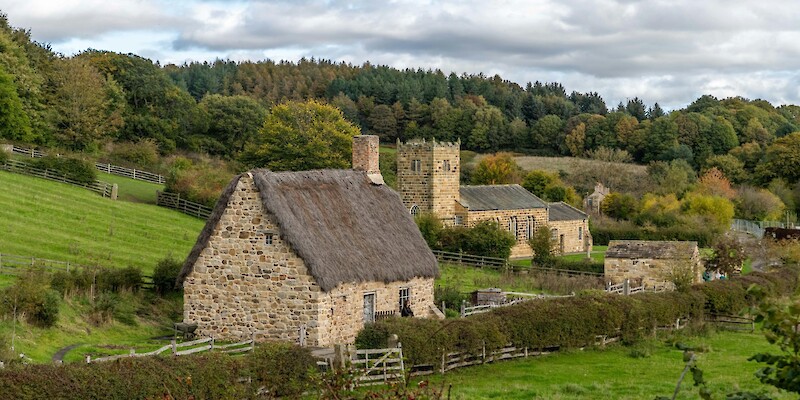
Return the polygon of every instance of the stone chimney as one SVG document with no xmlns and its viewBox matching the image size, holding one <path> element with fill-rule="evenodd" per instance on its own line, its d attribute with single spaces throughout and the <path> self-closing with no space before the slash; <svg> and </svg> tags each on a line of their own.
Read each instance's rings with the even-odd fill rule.
<svg viewBox="0 0 800 400">
<path fill-rule="evenodd" d="M 353 169 L 358 170 L 365 171 L 374 184 L 385 184 L 379 169 L 379 138 L 375 135 L 360 135 L 353 137 L 352 158 Z"/>
</svg>

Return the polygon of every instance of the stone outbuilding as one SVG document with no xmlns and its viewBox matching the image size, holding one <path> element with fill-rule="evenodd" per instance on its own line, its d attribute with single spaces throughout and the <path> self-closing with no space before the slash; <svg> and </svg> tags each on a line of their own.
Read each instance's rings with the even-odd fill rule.
<svg viewBox="0 0 800 400">
<path fill-rule="evenodd" d="M 625 279 L 629 279 L 636 285 L 643 284 L 647 287 L 662 286 L 668 283 L 673 273 L 683 273 L 690 274 L 694 283 L 700 282 L 702 278 L 703 267 L 697 242 L 691 241 L 651 241 L 629 240 L 611 240 L 605 255 L 604 270 L 606 282 L 614 284 L 622 283 Z"/>
<path fill-rule="evenodd" d="M 548 204 L 548 226 L 551 230 L 551 236 L 556 245 L 556 249 L 562 254 L 585 252 L 591 252 L 592 246 L 592 238 L 589 230 L 588 219 L 588 215 L 582 211 L 564 202 L 554 202 Z"/>
<path fill-rule="evenodd" d="M 377 136 L 354 137 L 354 165 L 360 170 L 321 170 L 297 172 L 274 172 L 264 169 L 256 169 L 235 177 L 226 188 L 185 263 L 178 279 L 184 290 L 184 322 L 198 324 L 198 334 L 233 340 L 254 334 L 260 339 L 298 341 L 301 332 L 305 333 L 305 343 L 314 346 L 327 346 L 338 343 L 351 343 L 364 324 L 387 315 L 399 315 L 406 304 L 416 317 L 437 316 L 433 301 L 433 282 L 438 273 L 437 262 L 397 193 L 382 183 L 377 168 Z"/>
<path fill-rule="evenodd" d="M 590 213 L 597 214 L 601 214 L 601 204 L 607 195 L 610 194 L 610 189 L 604 186 L 602 183 L 598 182 L 595 187 L 593 192 L 584 199 L 583 205 L 585 210 Z"/>
<path fill-rule="evenodd" d="M 424 212 L 434 214 L 449 226 L 473 226 L 482 221 L 492 220 L 515 235 L 517 241 L 511 250 L 511 258 L 531 257 L 532 253 L 528 240 L 539 226 L 554 224 L 557 240 L 563 239 L 563 245 L 558 248 L 562 253 L 583 252 L 591 249 L 591 237 L 588 233 L 588 216 L 572 207 L 570 211 L 557 202 L 556 219 L 549 218 L 551 206 L 519 185 L 488 185 L 460 186 L 460 143 L 419 140 L 412 140 L 406 143 L 397 142 L 397 184 L 403 203 L 413 216 Z"/>
</svg>

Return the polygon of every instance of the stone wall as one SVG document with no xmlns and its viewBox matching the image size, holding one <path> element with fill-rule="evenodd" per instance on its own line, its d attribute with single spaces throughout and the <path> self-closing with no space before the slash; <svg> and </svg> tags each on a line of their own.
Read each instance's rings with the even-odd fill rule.
<svg viewBox="0 0 800 400">
<path fill-rule="evenodd" d="M 352 343 L 364 324 L 364 295 L 368 293 L 375 293 L 375 312 L 394 312 L 399 317 L 399 296 L 401 288 L 410 288 L 410 305 L 416 317 L 429 317 L 430 307 L 433 303 L 434 280 L 430 278 L 416 278 L 410 281 L 386 283 L 380 282 L 369 282 L 340 285 L 326 294 L 320 305 L 321 309 L 319 322 L 320 330 L 328 333 L 319 341 L 318 346 L 328 346 L 338 343 Z"/>
<path fill-rule="evenodd" d="M 592 245 L 591 236 L 588 230 L 588 220 L 569 220 L 565 221 L 549 221 L 548 226 L 552 229 L 556 229 L 557 233 L 556 237 L 558 241 L 557 249 L 564 254 L 585 252 L 591 250 Z M 563 248 L 561 248 L 560 242 L 563 234 Z"/>
<path fill-rule="evenodd" d="M 490 220 L 498 222 L 501 228 L 509 229 L 509 222 L 514 216 L 516 219 L 516 232 L 517 243 L 511 248 L 511 258 L 532 257 L 532 250 L 528 244 L 529 221 L 528 217 L 532 217 L 533 226 L 530 226 L 530 232 L 533 233 L 537 227 L 543 224 L 547 224 L 547 210 L 544 208 L 535 208 L 533 209 L 507 210 L 471 211 L 468 212 L 468 218 L 465 224 L 469 227 L 476 225 L 479 221 Z"/>
<path fill-rule="evenodd" d="M 303 262 L 281 238 L 274 217 L 264 214 L 258 192 L 251 177 L 244 176 L 240 180 L 213 234 L 184 283 L 184 322 L 198 323 L 198 333 L 224 340 L 231 340 L 248 336 L 255 331 L 267 339 L 297 341 L 300 324 L 307 324 L 310 343 L 318 342 L 321 333 L 318 328 L 319 306 L 322 296 L 321 290 L 309 274 Z M 272 236 L 272 244 L 267 244 L 267 234 Z"/>
<path fill-rule="evenodd" d="M 363 325 L 363 294 L 370 291 L 376 293 L 376 311 L 398 310 L 400 288 L 407 287 L 411 289 L 411 306 L 416 316 L 426 317 L 433 302 L 433 279 L 415 279 L 411 281 L 386 284 L 382 282 L 353 283 L 338 286 L 328 293 L 321 291 L 303 262 L 281 238 L 275 218 L 263 210 L 258 191 L 250 177 L 244 176 L 240 180 L 226 210 L 215 228 L 206 248 L 202 252 L 184 283 L 184 322 L 199 324 L 197 333 L 226 341 L 249 337 L 255 331 L 259 339 L 297 341 L 301 324 L 307 326 L 307 344 L 313 346 L 327 346 L 336 343 L 351 343 Z"/>
<path fill-rule="evenodd" d="M 430 212 L 434 213 L 447 223 L 451 224 L 454 217 L 454 206 L 459 197 L 460 160 L 458 143 L 429 142 L 422 140 L 415 140 L 407 143 L 398 142 L 397 149 L 397 177 L 398 191 L 405 206 L 410 209 L 415 205 L 419 207 L 421 212 Z M 420 162 L 419 172 L 413 169 L 413 164 L 416 159 Z"/>
<path fill-rule="evenodd" d="M 673 269 L 677 268 L 679 269 L 684 268 L 691 269 L 694 283 L 699 283 L 702 279 L 702 266 L 699 260 L 699 256 L 692 259 L 676 260 L 672 260 L 641 258 L 637 259 L 617 258 L 606 258 L 604 263 L 605 277 L 605 281 L 615 284 L 621 283 L 626 279 L 630 279 L 633 286 L 642 283 L 647 287 L 659 286 L 667 283 L 671 286 L 671 280 L 670 275 Z"/>
</svg>

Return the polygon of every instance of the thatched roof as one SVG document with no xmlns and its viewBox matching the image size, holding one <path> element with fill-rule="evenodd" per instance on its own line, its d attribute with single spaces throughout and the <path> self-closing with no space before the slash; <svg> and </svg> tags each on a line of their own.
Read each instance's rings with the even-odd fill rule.
<svg viewBox="0 0 800 400">
<path fill-rule="evenodd" d="M 565 221 L 582 220 L 587 219 L 587 214 L 580 210 L 564 202 L 555 202 L 551 203 L 548 203 L 549 207 L 548 221 Z"/>
<path fill-rule="evenodd" d="M 668 259 L 675 260 L 680 259 L 684 260 L 691 259 L 698 250 L 696 241 L 650 241 L 628 240 L 611 240 L 605 255 L 606 259 L 612 258 L 635 259 L 643 258 L 652 259 Z"/>
<path fill-rule="evenodd" d="M 396 192 L 384 185 L 374 185 L 365 172 L 349 170 L 323 170 L 296 172 L 273 172 L 262 169 L 251 171 L 265 210 L 274 215 L 280 228 L 281 236 L 304 261 L 310 273 L 325 292 L 342 283 L 376 281 L 388 282 L 409 280 L 415 277 L 438 277 L 437 261 L 421 235 L 415 223 Z M 182 276 L 188 275 L 196 260 L 197 256 L 186 260 Z M 195 247 L 205 247 L 208 240 L 201 235 Z M 227 205 L 227 198 L 221 198 L 215 210 L 222 204 Z M 204 231 L 211 225 L 216 225 L 216 221 L 210 220 Z"/>
<path fill-rule="evenodd" d="M 459 191 L 460 197 L 459 202 L 470 211 L 509 210 L 524 209 L 543 208 L 547 207 L 546 203 L 539 198 L 528 191 L 518 184 L 510 185 L 488 185 L 462 186 Z"/>
</svg>

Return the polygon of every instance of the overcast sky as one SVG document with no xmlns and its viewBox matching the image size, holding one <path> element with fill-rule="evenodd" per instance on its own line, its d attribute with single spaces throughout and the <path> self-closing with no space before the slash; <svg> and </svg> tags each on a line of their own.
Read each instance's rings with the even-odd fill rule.
<svg viewBox="0 0 800 400">
<path fill-rule="evenodd" d="M 610 106 L 638 95 L 649 105 L 657 102 L 669 109 L 681 108 L 703 94 L 766 99 L 774 104 L 800 104 L 800 2 L 771 0 L 678 0 L 656 1 L 618 0 L 387 1 L 383 0 L 346 1 L 328 0 L 262 1 L 145 0 L 4 0 L 1 8 L 15 27 L 30 29 L 34 40 L 50 43 L 53 49 L 68 56 L 88 48 L 134 53 L 166 64 L 219 59 L 246 60 L 292 60 L 314 57 L 360 64 L 366 61 L 401 68 L 439 68 L 445 72 L 498 74 L 523 86 L 527 81 L 562 82 L 568 91 L 598 91 Z"/>
</svg>

